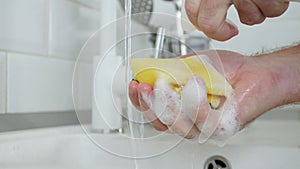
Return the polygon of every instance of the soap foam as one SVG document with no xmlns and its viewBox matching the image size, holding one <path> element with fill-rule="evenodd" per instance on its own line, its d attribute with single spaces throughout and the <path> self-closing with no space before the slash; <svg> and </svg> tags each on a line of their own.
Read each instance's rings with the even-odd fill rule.
<svg viewBox="0 0 300 169">
<path fill-rule="evenodd" d="M 193 116 L 192 116 L 193 112 L 198 112 L 200 107 L 201 103 L 207 103 L 207 99 L 206 88 L 204 81 L 198 76 L 196 75 L 192 75 L 189 80 L 183 88 L 182 93 L 182 111 L 190 117 L 195 117 Z"/>
<path fill-rule="evenodd" d="M 211 139 L 215 140 L 220 145 L 224 144 L 226 140 L 238 132 L 241 128 L 241 124 L 238 119 L 237 116 L 236 105 L 232 102 L 231 98 L 228 98 L 228 100 L 224 105 L 219 111 L 222 111 L 222 115 L 218 126 L 212 136 Z"/>
<path fill-rule="evenodd" d="M 148 96 L 146 94 L 142 94 L 143 98 L 148 105 L 151 105 L 150 108 L 156 115 L 160 120 L 162 122 L 167 125 L 172 125 L 175 121 L 180 112 L 181 103 L 180 96 L 171 88 L 169 84 L 165 79 L 161 78 L 155 82 L 155 84 L 154 89 L 152 95 Z"/>
<path fill-rule="evenodd" d="M 216 110 L 211 110 L 205 122 L 201 128 L 201 133 L 199 137 L 199 143 L 203 143 L 210 139 L 216 142 L 219 146 L 223 146 L 227 140 L 229 138 L 238 132 L 241 128 L 241 124 L 238 119 L 237 116 L 237 111 L 235 103 L 232 99 L 231 95 L 227 100 L 222 107 Z"/>
<path fill-rule="evenodd" d="M 207 103 L 207 97 L 205 84 L 203 80 L 195 75 L 191 76 L 189 80 L 183 88 L 181 94 L 178 93 L 173 90 L 168 81 L 162 78 L 157 80 L 154 87 L 153 93 L 149 95 L 142 93 L 142 97 L 143 99 L 160 120 L 160 121 L 168 126 L 170 131 L 175 130 L 174 132 L 184 135 L 192 128 L 192 125 L 195 119 L 188 119 L 191 117 L 191 113 L 197 111 L 196 113 L 198 113 L 200 107 L 203 103 Z M 202 143 L 210 139 L 215 141 L 221 145 L 229 138 L 239 131 L 241 126 L 237 118 L 236 105 L 232 104 L 233 102 L 230 96 L 222 107 L 216 110 L 209 109 L 209 116 L 203 124 L 199 124 L 198 128 L 202 131 L 199 137 L 199 142 Z M 176 122 L 178 125 L 172 127 Z M 185 129 L 177 129 L 181 127 Z M 179 120 L 181 123 L 177 123 Z"/>
</svg>

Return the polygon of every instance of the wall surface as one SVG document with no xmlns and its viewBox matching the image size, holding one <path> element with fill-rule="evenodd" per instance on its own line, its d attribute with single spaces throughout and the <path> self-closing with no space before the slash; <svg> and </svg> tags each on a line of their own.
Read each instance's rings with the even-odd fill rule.
<svg viewBox="0 0 300 169">
<path fill-rule="evenodd" d="M 101 0 L 28 0 L 24 1 L 16 0 L 0 0 L 0 19 L 1 23 L 0 30 L 0 108 L 0 114 L 9 113 L 62 112 L 74 110 L 72 95 L 72 79 L 75 62 L 80 50 L 86 41 L 101 25 L 100 19 L 101 9 Z"/>
</svg>

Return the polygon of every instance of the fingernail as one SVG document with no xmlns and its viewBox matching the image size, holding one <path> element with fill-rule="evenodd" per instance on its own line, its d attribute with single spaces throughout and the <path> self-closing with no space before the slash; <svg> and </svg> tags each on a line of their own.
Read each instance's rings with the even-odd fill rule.
<svg viewBox="0 0 300 169">
<path fill-rule="evenodd" d="M 138 83 L 139 83 L 139 81 L 135 79 L 132 79 L 132 81 L 134 81 Z"/>
</svg>

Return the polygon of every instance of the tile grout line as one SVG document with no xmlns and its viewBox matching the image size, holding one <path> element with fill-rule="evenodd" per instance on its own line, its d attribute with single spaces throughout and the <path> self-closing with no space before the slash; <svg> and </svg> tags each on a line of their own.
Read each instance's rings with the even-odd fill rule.
<svg viewBox="0 0 300 169">
<path fill-rule="evenodd" d="M 51 44 L 52 40 L 53 33 L 52 28 L 52 18 L 53 20 L 52 16 L 53 12 L 52 14 L 53 7 L 52 6 L 52 2 L 49 0 L 48 3 L 48 20 L 47 25 L 48 23 L 47 27 L 48 25 L 48 33 L 47 31 L 48 35 L 47 34 L 48 38 L 47 36 L 48 44 L 48 50 L 47 48 L 48 52 L 47 51 L 49 57 L 50 56 L 52 55 L 52 42 Z"/>
<path fill-rule="evenodd" d="M 4 72 L 4 64 L 5 52 L 4 54 L 3 52 L 4 56 L 1 56 L 2 52 L 1 54 L 1 50 L 0 52 L 0 114 L 3 114 L 4 112 L 4 105 L 5 105 L 4 101 L 5 97 L 4 90 L 4 86 L 5 78 L 3 77 L 4 75 L 3 76 Z M 3 94 L 3 98 L 2 96 Z"/>
<path fill-rule="evenodd" d="M 74 3 L 87 8 L 93 10 L 97 11 L 100 9 L 94 8 L 79 1 L 75 0 L 65 0 L 73 3 Z"/>
<path fill-rule="evenodd" d="M 0 98 L 0 114 L 4 114 L 6 111 L 6 53 L 2 51 L 0 51 L 0 56 L 1 54 L 0 59 L 0 95 L 1 93 Z"/>
<path fill-rule="evenodd" d="M 0 87 L 1 92 L 0 92 L 2 96 L 0 96 L 0 105 L 2 106 L 0 111 L 2 115 L 3 114 L 6 114 L 7 110 L 7 62 L 7 52 L 1 51 L 0 52 L 3 52 L 3 57 L 1 57 L 1 59 L 0 64 L 1 62 L 0 68 L 1 72 L 0 73 L 1 82 Z"/>
<path fill-rule="evenodd" d="M 4 106 L 3 101 L 4 103 L 3 98 L 5 97 L 3 88 L 4 88 L 3 84 L 4 82 L 3 71 L 4 61 L 3 61 L 5 56 L 5 52 L 3 58 L 1 55 L 1 50 L 0 52 L 0 114 L 1 114 L 5 113 L 3 111 L 3 107 L 1 106 Z M 1 96 L 3 95 L 4 97 Z"/>
<path fill-rule="evenodd" d="M 46 58 L 52 59 L 56 59 L 68 61 L 76 61 L 77 59 L 78 58 L 71 59 L 60 56 L 50 56 L 38 54 L 33 53 L 29 53 L 16 51 L 10 50 L 0 49 L 0 51 L 6 52 L 7 54 L 9 53 L 13 54 L 28 55 L 35 57 Z"/>
<path fill-rule="evenodd" d="M 8 55 L 6 51 L 4 54 L 4 65 L 5 65 L 3 69 L 4 71 L 4 78 L 3 76 L 4 81 L 3 86 L 5 90 L 4 91 L 4 107 L 3 111 L 4 110 L 3 114 L 6 114 L 8 109 Z"/>
<path fill-rule="evenodd" d="M 31 111 L 23 112 L 8 112 L 4 114 L 15 115 L 31 114 L 47 114 L 51 113 L 49 114 L 54 113 L 62 113 L 75 112 L 77 114 L 75 110 L 73 109 L 68 109 L 64 110 L 54 110 L 50 111 L 52 110 L 42 111 L 37 111 L 29 112 Z M 80 110 L 83 112 L 90 112 L 92 111 L 88 109 L 86 110 Z"/>
</svg>

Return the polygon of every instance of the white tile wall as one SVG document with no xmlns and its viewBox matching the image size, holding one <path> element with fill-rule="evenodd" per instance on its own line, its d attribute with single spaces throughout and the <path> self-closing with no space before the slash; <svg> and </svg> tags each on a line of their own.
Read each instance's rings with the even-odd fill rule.
<svg viewBox="0 0 300 169">
<path fill-rule="evenodd" d="M 78 55 L 80 50 L 83 46 L 86 41 L 100 26 L 100 15 L 99 11 L 88 8 L 84 6 L 81 6 L 71 1 L 59 0 L 50 0 L 50 8 L 51 12 L 50 17 L 50 34 L 49 54 L 56 56 L 62 56 L 68 58 L 75 59 Z"/>
<path fill-rule="evenodd" d="M 0 19 L 1 23 L 0 30 L 0 49 L 32 53 L 43 54 L 47 54 L 48 42 L 48 0 L 28 0 L 24 1 L 16 0 L 0 0 Z"/>
<path fill-rule="evenodd" d="M 252 26 L 247 26 L 240 23 L 236 13 L 234 9 L 231 9 L 229 13 L 229 18 L 238 26 L 239 30 L 239 35 L 226 42 L 220 42 L 212 40 L 211 45 L 211 49 L 222 49 L 235 51 L 244 54 L 253 54 L 267 50 L 275 49 L 279 47 L 287 46 L 300 41 L 300 5 L 293 3 L 283 16 L 276 18 L 271 19 L 267 19 L 264 23 Z"/>
<path fill-rule="evenodd" d="M 75 105 L 77 110 L 79 110 L 78 112 L 88 111 L 91 110 L 92 106 L 92 98 L 93 94 L 92 92 L 93 74 L 93 64 L 89 63 L 81 62 L 76 64 L 76 74 L 74 74 L 74 82 L 73 86 L 74 88 L 73 92 L 74 98 L 74 102 L 76 99 L 76 101 Z"/>
<path fill-rule="evenodd" d="M 6 57 L 6 53 L 2 52 L 0 52 L 0 114 L 1 114 L 5 113 L 6 109 L 6 65 L 7 61 Z"/>
<path fill-rule="evenodd" d="M 72 95 L 72 79 L 74 62 L 72 61 L 41 57 L 19 54 L 15 54 L 9 53 L 8 56 L 8 97 L 8 113 L 37 112 L 73 110 Z"/>
<path fill-rule="evenodd" d="M 85 5 L 91 8 L 98 9 L 100 9 L 100 5 L 101 1 L 100 3 L 101 0 L 74 0 Z M 114 0 L 109 0 L 112 1 Z"/>
<path fill-rule="evenodd" d="M 239 26 L 240 34 L 236 37 L 229 41 L 225 42 L 221 42 L 213 41 L 211 45 L 213 49 L 224 49 L 231 50 L 245 54 L 254 54 L 258 52 L 262 52 L 266 50 L 270 50 L 275 49 L 281 47 L 288 46 L 296 42 L 299 42 L 300 38 L 300 21 L 286 20 L 280 21 L 270 21 L 260 25 L 250 27 L 248 26 Z"/>
<path fill-rule="evenodd" d="M 298 2 L 290 2 L 289 7 L 285 13 L 280 17 L 282 17 L 286 19 L 300 19 L 300 3 Z"/>
<path fill-rule="evenodd" d="M 24 1 L 20 0 L 0 0 L 0 22 L 1 20 L 0 32 L 0 113 L 7 113 L 46 112 L 72 110 L 74 109 L 72 95 L 72 81 L 74 62 L 80 50 L 85 42 L 95 31 L 99 29 L 101 22 L 100 13 L 102 0 L 28 0 Z M 88 110 L 91 106 L 90 92 L 86 97 L 87 102 L 84 103 L 84 108 Z M 118 2 L 118 0 L 113 1 Z"/>
</svg>

